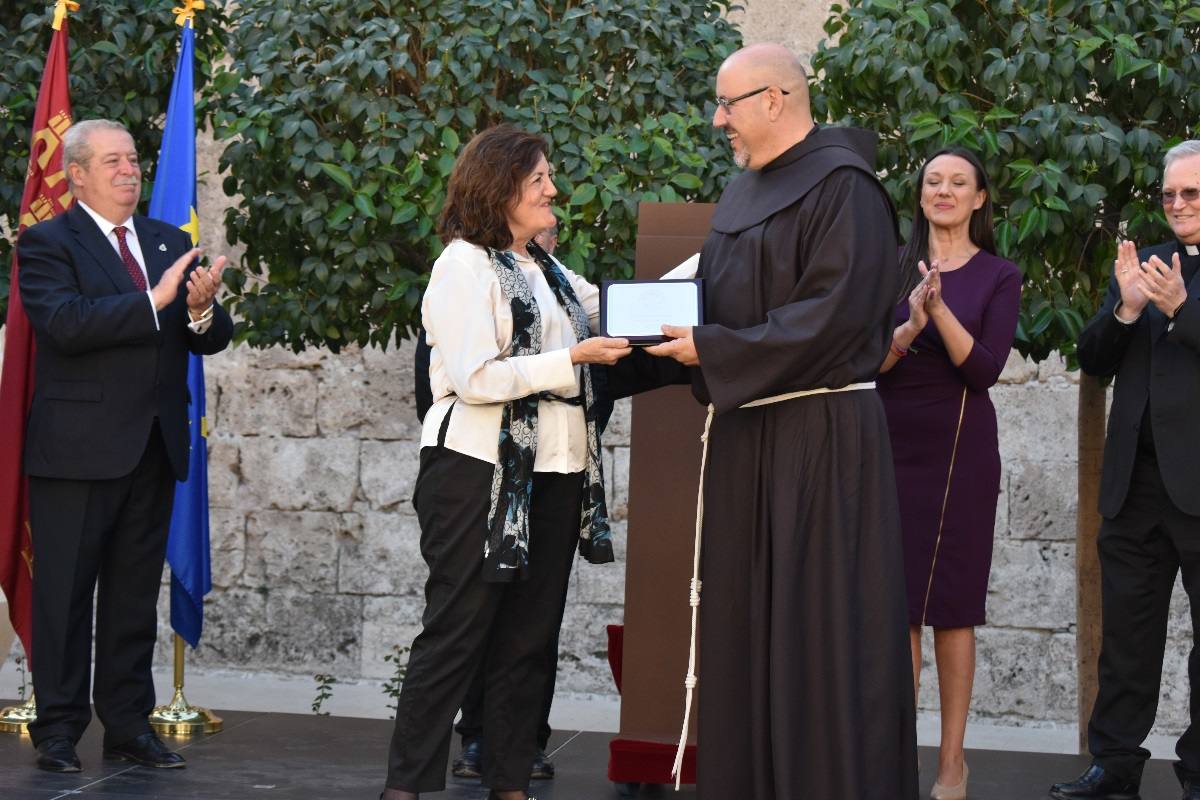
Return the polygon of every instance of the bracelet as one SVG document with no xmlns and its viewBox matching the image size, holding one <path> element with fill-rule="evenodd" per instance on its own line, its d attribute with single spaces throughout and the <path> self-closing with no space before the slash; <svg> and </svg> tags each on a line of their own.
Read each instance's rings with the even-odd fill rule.
<svg viewBox="0 0 1200 800">
<path fill-rule="evenodd" d="M 899 347 L 893 339 L 890 345 L 890 352 L 898 358 L 905 358 L 908 354 L 908 349 Z"/>
<path fill-rule="evenodd" d="M 212 303 L 197 319 L 192 319 L 192 310 L 188 308 L 188 320 L 189 324 L 199 324 L 212 319 L 214 314 L 214 305 Z"/>
<path fill-rule="evenodd" d="M 1174 310 L 1168 319 L 1172 321 L 1175 319 L 1187 302 L 1188 298 L 1185 298 Z"/>
</svg>

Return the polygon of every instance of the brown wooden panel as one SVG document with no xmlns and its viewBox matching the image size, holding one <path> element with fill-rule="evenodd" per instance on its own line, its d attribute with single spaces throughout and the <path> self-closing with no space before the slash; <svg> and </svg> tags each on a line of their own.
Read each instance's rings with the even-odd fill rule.
<svg viewBox="0 0 1200 800">
<path fill-rule="evenodd" d="M 689 582 L 691 577 L 700 443 L 705 411 L 685 386 L 672 386 L 634 397 L 632 415 L 623 676 L 620 734 L 623 738 L 669 742 L 677 741 L 682 721 L 690 629 Z M 636 278 L 657 278 L 699 250 L 708 232 L 713 204 L 644 204 L 640 205 L 636 260 Z M 690 742 L 695 742 L 694 714 Z"/>
</svg>

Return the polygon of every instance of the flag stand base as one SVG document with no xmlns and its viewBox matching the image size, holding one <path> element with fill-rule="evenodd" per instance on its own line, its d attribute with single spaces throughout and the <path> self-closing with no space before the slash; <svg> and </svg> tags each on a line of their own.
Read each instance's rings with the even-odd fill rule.
<svg viewBox="0 0 1200 800">
<path fill-rule="evenodd" d="M 188 736 L 207 733 L 216 733 L 223 730 L 223 720 L 207 709 L 190 705 L 183 694 L 185 649 L 183 640 L 177 633 L 174 638 L 174 695 L 170 704 L 155 707 L 148 718 L 149 723 L 156 733 L 174 736 Z"/>
<path fill-rule="evenodd" d="M 15 733 L 28 736 L 28 724 L 36 719 L 36 705 L 32 693 L 30 697 L 25 703 L 0 709 L 0 732 L 7 733 Z"/>
<path fill-rule="evenodd" d="M 181 687 L 177 687 L 171 704 L 156 707 L 148 718 L 151 726 L 158 734 L 177 736 L 187 736 L 199 734 L 220 732 L 223 728 L 223 720 L 205 708 L 191 706 L 185 698 Z"/>
</svg>

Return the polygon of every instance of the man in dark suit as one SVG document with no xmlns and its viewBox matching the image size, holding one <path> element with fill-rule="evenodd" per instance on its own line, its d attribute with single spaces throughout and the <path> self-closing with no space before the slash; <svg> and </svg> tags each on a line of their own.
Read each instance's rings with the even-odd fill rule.
<svg viewBox="0 0 1200 800">
<path fill-rule="evenodd" d="M 1099 663 L 1099 691 L 1087 732 L 1093 763 L 1077 780 L 1052 786 L 1052 798 L 1136 799 L 1147 751 L 1142 745 L 1153 724 L 1157 707 L 1171 593 L 1179 571 L 1192 604 L 1194 643 L 1200 640 L 1200 522 L 1200 275 L 1200 140 L 1179 143 L 1165 155 L 1162 203 L 1174 240 L 1138 251 L 1132 242 L 1121 242 L 1105 302 L 1080 336 L 1077 352 L 1082 369 L 1090 375 L 1116 378 L 1105 449 L 1100 506 L 1103 519 L 1098 539 L 1104 635 Z M 1200 689 L 1200 649 L 1194 649 L 1189 662 L 1189 680 L 1192 686 L 1191 725 L 1178 742 L 1175 768 L 1186 800 L 1200 800 L 1200 704 L 1193 694 Z"/>
<path fill-rule="evenodd" d="M 151 668 L 157 626 L 156 607 L 175 485 L 188 474 L 187 353 L 213 354 L 227 346 L 232 333 L 231 319 L 215 300 L 225 259 L 218 258 L 211 269 L 192 266 L 200 252 L 181 229 L 134 214 L 141 191 L 141 172 L 133 139 L 120 123 L 92 119 L 72 126 L 64 137 L 64 165 L 77 203 L 65 214 L 24 230 L 18 241 L 20 295 L 36 336 L 35 389 L 29 416 L 24 464 L 29 484 L 31 528 L 34 551 L 32 667 L 38 719 L 29 726 L 41 769 L 66 773 L 81 769 L 74 747 L 91 718 L 89 699 L 93 595 L 96 590 L 94 703 L 104 728 L 104 755 L 156 767 L 184 767 L 184 758 L 168 750 L 152 731 L 147 718 L 155 699 Z"/>
</svg>

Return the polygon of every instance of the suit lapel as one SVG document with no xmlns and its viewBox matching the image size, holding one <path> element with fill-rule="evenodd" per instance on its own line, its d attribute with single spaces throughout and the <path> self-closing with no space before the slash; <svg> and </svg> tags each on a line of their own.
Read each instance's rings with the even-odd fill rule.
<svg viewBox="0 0 1200 800">
<path fill-rule="evenodd" d="M 145 218 L 138 215 L 134 215 L 134 224 L 150 280 L 150 286 L 155 286 L 172 261 L 164 239 L 159 231 L 148 226 Z"/>
<path fill-rule="evenodd" d="M 74 233 L 81 248 L 88 253 L 119 292 L 128 292 L 135 291 L 135 287 L 120 258 L 115 249 L 103 234 L 92 218 L 79 205 L 74 205 L 67 213 L 68 224 Z"/>
</svg>

